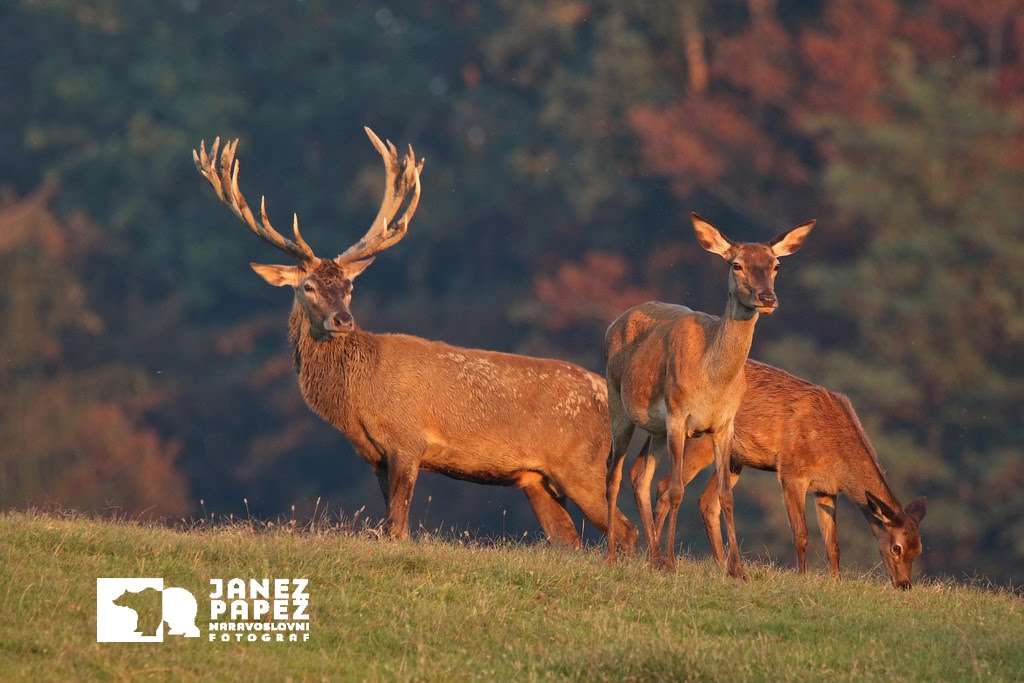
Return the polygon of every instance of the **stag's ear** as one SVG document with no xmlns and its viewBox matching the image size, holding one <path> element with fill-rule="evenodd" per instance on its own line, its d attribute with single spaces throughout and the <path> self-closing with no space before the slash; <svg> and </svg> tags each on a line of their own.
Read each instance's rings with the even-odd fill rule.
<svg viewBox="0 0 1024 683">
<path fill-rule="evenodd" d="M 777 257 L 786 256 L 796 252 L 802 245 L 807 236 L 815 225 L 816 220 L 812 220 L 788 231 L 774 238 L 769 244 L 773 254 Z"/>
<path fill-rule="evenodd" d="M 704 249 L 717 254 L 728 260 L 734 244 L 720 233 L 718 229 L 695 213 L 691 213 L 691 217 L 696 236 L 698 241 Z"/>
<path fill-rule="evenodd" d="M 346 277 L 351 281 L 361 274 L 368 266 L 374 262 L 375 257 L 370 257 L 364 259 L 343 264 L 343 271 Z"/>
<path fill-rule="evenodd" d="M 866 492 L 867 503 L 870 511 L 875 518 L 881 523 L 886 526 L 892 526 L 896 523 L 898 516 L 896 512 L 885 503 L 869 492 Z"/>
<path fill-rule="evenodd" d="M 301 268 L 297 266 L 273 265 L 267 265 L 250 263 L 251 268 L 264 279 L 268 283 L 274 286 L 283 286 L 288 285 L 296 288 L 300 281 L 305 275 L 305 271 Z"/>
<path fill-rule="evenodd" d="M 926 513 L 926 503 L 927 501 L 925 497 L 919 497 L 908 504 L 904 509 L 905 513 L 909 518 L 914 520 L 915 524 L 920 524 Z"/>
</svg>

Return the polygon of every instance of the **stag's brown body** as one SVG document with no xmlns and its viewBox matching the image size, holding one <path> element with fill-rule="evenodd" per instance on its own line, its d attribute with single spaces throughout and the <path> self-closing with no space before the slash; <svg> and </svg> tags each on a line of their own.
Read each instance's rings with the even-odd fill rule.
<svg viewBox="0 0 1024 683">
<path fill-rule="evenodd" d="M 561 501 L 566 497 L 576 503 L 592 522 L 604 531 L 607 511 L 604 495 L 605 460 L 610 441 L 607 419 L 607 394 L 603 378 L 570 363 L 457 347 L 402 334 L 373 334 L 357 328 L 340 340 L 318 341 L 309 334 L 309 320 L 298 303 L 292 310 L 290 329 L 301 390 L 310 408 L 348 437 L 358 454 L 376 470 L 386 493 L 389 470 L 404 469 L 397 476 L 413 476 L 413 470 L 422 469 L 477 483 L 524 487 L 543 527 L 554 540 L 574 545 L 580 541 Z M 636 536 L 631 524 L 619 512 L 618 519 L 627 538 Z"/>
<path fill-rule="evenodd" d="M 459 348 L 406 335 L 369 333 L 356 326 L 350 307 L 354 280 L 372 263 L 375 255 L 403 239 L 419 202 L 421 161 L 417 162 L 412 149 L 402 158 L 391 143 L 384 143 L 367 128 L 366 132 L 385 164 L 385 185 L 381 208 L 366 234 L 337 258 L 319 259 L 299 234 L 297 216 L 293 222 L 294 241 L 275 231 L 261 202 L 258 222 L 238 186 L 237 141 L 225 145 L 218 162 L 219 138 L 208 155 L 204 143 L 194 154 L 195 164 L 219 197 L 254 234 L 300 262 L 293 266 L 252 264 L 253 269 L 272 285 L 292 287 L 296 295 L 288 327 L 301 389 L 308 406 L 347 436 L 358 453 L 373 467 L 388 507 L 388 529 L 393 537 L 407 538 L 409 508 L 418 472 L 423 469 L 474 482 L 522 487 L 550 539 L 577 547 L 581 541 L 566 507 L 566 498 L 576 503 L 591 522 L 604 532 L 609 518 L 627 543 L 635 542 L 636 530 L 616 508 L 610 515 L 604 496 L 605 459 L 610 441 L 607 417 L 607 394 L 601 377 L 565 362 Z"/>
<path fill-rule="evenodd" d="M 918 526 L 925 513 L 925 499 L 919 498 L 903 508 L 889 486 L 875 452 L 848 397 L 803 380 L 769 365 L 750 360 L 745 363 L 746 390 L 735 418 L 731 461 L 733 484 L 744 467 L 777 472 L 792 529 L 800 573 L 806 572 L 807 533 L 804 503 L 808 492 L 815 494 L 818 519 L 833 576 L 840 576 L 840 550 L 836 526 L 836 495 L 844 494 L 860 508 L 878 540 L 880 552 L 894 586 L 909 589 L 913 562 L 922 550 Z M 700 497 L 700 508 L 714 555 L 721 564 L 725 561 L 719 518 L 716 474 Z M 688 441 L 684 458 L 684 479 L 687 483 L 714 459 L 713 449 L 702 440 Z M 658 489 L 662 496 L 667 484 L 664 480 Z"/>
</svg>

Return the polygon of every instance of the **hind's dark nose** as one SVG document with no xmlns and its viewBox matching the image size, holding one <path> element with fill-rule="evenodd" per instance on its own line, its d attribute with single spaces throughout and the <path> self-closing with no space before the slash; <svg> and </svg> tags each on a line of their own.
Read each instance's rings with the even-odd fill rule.
<svg viewBox="0 0 1024 683">
<path fill-rule="evenodd" d="M 769 307 L 775 307 L 777 304 L 777 296 L 773 293 L 765 293 L 763 294 L 759 294 L 759 300 L 762 306 Z"/>
<path fill-rule="evenodd" d="M 911 590 L 912 586 L 911 582 L 906 580 L 901 580 L 899 581 L 894 581 L 894 586 L 899 589 L 904 591 Z"/>
</svg>

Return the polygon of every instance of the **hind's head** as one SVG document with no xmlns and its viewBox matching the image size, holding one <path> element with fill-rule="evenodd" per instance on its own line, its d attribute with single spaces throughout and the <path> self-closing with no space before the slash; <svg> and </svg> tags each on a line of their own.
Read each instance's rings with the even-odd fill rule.
<svg viewBox="0 0 1024 683">
<path fill-rule="evenodd" d="M 798 250 L 815 224 L 812 220 L 779 235 L 768 243 L 750 243 L 734 242 L 725 237 L 717 228 L 694 213 L 691 217 L 698 242 L 707 250 L 720 256 L 730 263 L 729 288 L 730 295 L 743 307 L 765 314 L 771 314 L 777 308 L 778 300 L 774 290 L 774 283 L 779 267 L 779 258 L 790 255 Z"/>
<path fill-rule="evenodd" d="M 918 526 L 926 514 L 926 499 L 922 497 L 912 500 L 903 510 L 891 507 L 872 494 L 867 492 L 867 506 L 872 518 L 872 529 L 877 540 L 880 553 L 894 587 L 903 590 L 909 590 L 912 586 L 912 572 L 914 560 L 921 554 L 923 548 Z"/>
</svg>

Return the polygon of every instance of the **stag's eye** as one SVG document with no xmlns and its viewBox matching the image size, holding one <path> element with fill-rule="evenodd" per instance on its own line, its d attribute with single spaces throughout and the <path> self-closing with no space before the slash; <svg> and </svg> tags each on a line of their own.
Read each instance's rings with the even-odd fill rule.
<svg viewBox="0 0 1024 683">
<path fill-rule="evenodd" d="M 303 286 L 303 290 L 307 293 L 314 293 L 315 291 L 315 287 L 311 284 L 307 282 Z"/>
<path fill-rule="evenodd" d="M 733 263 L 732 266 L 733 271 L 737 271 L 738 272 L 743 270 L 743 266 L 741 264 L 737 263 Z"/>
<path fill-rule="evenodd" d="M 891 549 L 893 554 L 898 556 L 902 554 L 902 547 L 898 544 L 894 544 Z"/>
<path fill-rule="evenodd" d="M 773 269 L 775 272 L 779 271 L 780 267 L 780 264 L 776 263 L 778 264 L 775 264 Z"/>
</svg>

